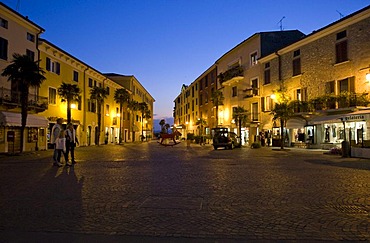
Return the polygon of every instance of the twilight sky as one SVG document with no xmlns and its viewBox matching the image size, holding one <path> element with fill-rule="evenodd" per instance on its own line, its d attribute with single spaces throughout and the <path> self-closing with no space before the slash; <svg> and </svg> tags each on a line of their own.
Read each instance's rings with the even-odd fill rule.
<svg viewBox="0 0 370 243">
<path fill-rule="evenodd" d="M 173 101 L 180 92 L 182 84 L 190 84 L 220 57 L 235 46 L 255 33 L 265 31 L 275 31 L 280 29 L 279 20 L 283 18 L 282 25 L 284 30 L 298 29 L 306 34 L 325 26 L 370 4 L 370 0 L 254 0 L 130 0 L 3 0 L 3 2 L 45 29 L 43 37 L 60 48 L 103 73 L 110 72 L 135 76 L 156 100 L 154 107 L 155 119 L 172 117 Z"/>
</svg>

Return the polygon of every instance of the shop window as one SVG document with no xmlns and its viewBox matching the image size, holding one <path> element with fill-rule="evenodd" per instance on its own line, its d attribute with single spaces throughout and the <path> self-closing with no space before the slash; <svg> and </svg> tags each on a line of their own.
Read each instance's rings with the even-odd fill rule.
<svg viewBox="0 0 370 243">
<path fill-rule="evenodd" d="M 38 129 L 33 127 L 30 127 L 28 130 L 28 141 L 29 143 L 38 141 Z"/>
</svg>

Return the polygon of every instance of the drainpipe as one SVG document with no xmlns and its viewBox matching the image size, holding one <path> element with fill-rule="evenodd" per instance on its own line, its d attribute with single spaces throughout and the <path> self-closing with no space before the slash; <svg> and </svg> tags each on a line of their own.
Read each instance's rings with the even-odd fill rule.
<svg viewBox="0 0 370 243">
<path fill-rule="evenodd" d="M 104 141 L 105 139 L 106 133 L 107 133 L 108 133 L 107 140 L 108 138 L 108 143 L 109 141 L 109 129 L 108 127 L 107 132 L 106 132 L 105 133 L 105 109 L 104 98 L 103 100 L 103 104 L 100 105 L 104 106 L 102 108 L 102 125 L 104 137 Z M 103 81 L 103 87 L 105 90 L 105 82 L 107 79 L 107 77 L 105 77 L 105 79 Z"/>
<path fill-rule="evenodd" d="M 83 103 L 82 101 L 83 108 L 82 106 L 83 114 L 82 129 L 83 133 L 86 129 L 87 131 L 86 115 L 87 111 L 86 106 L 87 101 L 86 103 L 86 73 L 88 69 L 89 71 L 89 67 L 86 67 L 83 73 Z M 88 141 L 86 141 L 86 145 L 88 145 Z M 90 133 L 90 138 L 88 139 L 91 139 L 91 135 Z"/>
<path fill-rule="evenodd" d="M 41 52 L 39 48 L 39 41 L 40 35 L 45 31 L 41 30 L 37 33 L 36 40 L 36 48 L 37 52 L 38 60 L 40 60 L 40 52 Z M 38 144 L 39 134 L 38 133 L 37 139 L 35 146 L 35 150 L 38 151 L 39 149 Z M 37 99 L 39 95 L 39 88 L 36 88 L 35 101 L 37 101 L 36 97 Z M 40 62 L 38 62 L 38 68 L 40 68 Z M 39 131 L 38 132 L 39 128 L 37 131 L 37 134 Z"/>
</svg>

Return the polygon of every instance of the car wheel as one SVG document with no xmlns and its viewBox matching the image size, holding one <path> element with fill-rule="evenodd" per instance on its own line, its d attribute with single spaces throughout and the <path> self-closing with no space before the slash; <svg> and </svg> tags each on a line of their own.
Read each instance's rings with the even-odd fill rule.
<svg viewBox="0 0 370 243">
<path fill-rule="evenodd" d="M 217 146 L 214 146 L 214 150 L 217 150 Z"/>
</svg>

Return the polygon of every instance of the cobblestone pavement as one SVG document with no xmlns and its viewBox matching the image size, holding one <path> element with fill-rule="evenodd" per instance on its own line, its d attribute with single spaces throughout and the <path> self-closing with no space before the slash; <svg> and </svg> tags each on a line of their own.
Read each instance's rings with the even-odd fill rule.
<svg viewBox="0 0 370 243">
<path fill-rule="evenodd" d="M 164 147 L 154 142 L 140 144 L 114 145 L 76 148 L 77 163 L 73 168 L 51 166 L 52 151 L 42 151 L 20 156 L 0 156 L 0 242 L 169 242 L 220 242 L 271 241 L 370 241 L 370 160 L 325 155 L 320 151 L 297 149 L 282 151 L 269 148 L 253 149 L 247 148 L 214 151 L 210 145 L 203 146 L 193 145 L 189 148 L 183 143 L 173 147 Z"/>
</svg>

